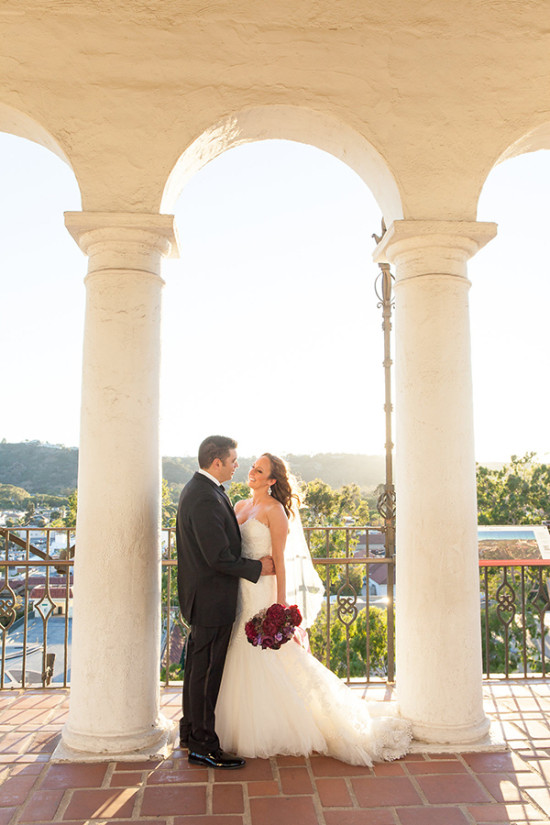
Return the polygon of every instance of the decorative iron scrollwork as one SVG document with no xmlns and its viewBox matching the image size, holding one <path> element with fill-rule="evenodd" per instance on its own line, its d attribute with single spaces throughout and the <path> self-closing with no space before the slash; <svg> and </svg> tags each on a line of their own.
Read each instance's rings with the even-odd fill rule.
<svg viewBox="0 0 550 825">
<path fill-rule="evenodd" d="M 380 495 L 377 501 L 377 508 L 380 515 L 387 521 L 391 521 L 395 518 L 396 504 L 396 497 L 393 485 L 386 487 Z"/>
<path fill-rule="evenodd" d="M 356 619 L 358 614 L 357 605 L 357 593 L 349 581 L 346 581 L 339 589 L 337 593 L 337 615 L 340 621 L 345 625 L 349 627 Z M 352 592 L 350 595 L 343 595 L 346 589 Z"/>
<path fill-rule="evenodd" d="M 502 624 L 508 627 L 514 619 L 516 612 L 516 593 L 514 588 L 508 581 L 508 577 L 507 568 L 504 568 L 503 582 L 496 591 L 497 611 L 498 617 Z M 508 613 L 508 618 L 504 615 Z"/>
<path fill-rule="evenodd" d="M 393 283 L 395 279 L 390 269 L 390 264 L 383 262 L 379 263 L 380 272 L 375 281 L 375 293 L 379 301 L 376 307 L 388 310 L 394 308 L 393 291 Z M 391 326 L 388 328 L 391 330 Z"/>
<path fill-rule="evenodd" d="M 8 569 L 6 566 L 5 573 L 5 583 L 0 593 L 0 619 L 2 623 L 4 631 L 8 630 L 13 624 L 16 618 L 16 602 L 17 598 L 15 593 L 9 584 L 8 577 Z"/>
<path fill-rule="evenodd" d="M 550 599 L 548 589 L 548 582 L 543 580 L 543 569 L 539 567 L 537 570 L 538 576 L 537 587 L 533 587 L 529 594 L 529 600 L 535 607 L 541 618 L 543 618 L 546 611 L 550 610 Z"/>
<path fill-rule="evenodd" d="M 38 601 L 34 602 L 34 608 L 40 615 L 44 622 L 47 622 L 53 614 L 56 606 L 50 595 L 48 587 L 43 597 Z M 46 609 L 43 608 L 46 604 Z"/>
</svg>

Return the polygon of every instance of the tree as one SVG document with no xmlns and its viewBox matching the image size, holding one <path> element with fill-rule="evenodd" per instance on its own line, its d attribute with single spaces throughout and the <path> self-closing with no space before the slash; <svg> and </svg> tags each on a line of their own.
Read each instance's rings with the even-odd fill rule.
<svg viewBox="0 0 550 825">
<path fill-rule="evenodd" d="M 478 465 L 477 474 L 478 521 L 481 524 L 539 524 L 550 518 L 550 465 L 534 462 L 536 454 L 531 452 L 520 458 L 513 455 L 509 463 L 497 471 Z"/>
<path fill-rule="evenodd" d="M 183 669 L 181 663 L 172 663 L 169 668 L 168 675 L 168 681 L 183 681 Z M 160 679 L 161 683 L 164 683 L 166 679 L 166 667 L 162 666 L 160 673 Z"/>
<path fill-rule="evenodd" d="M 312 558 L 337 558 L 352 557 L 360 536 L 354 531 L 346 529 L 346 520 L 358 525 L 368 525 L 370 516 L 368 504 L 357 485 L 353 484 L 343 486 L 340 490 L 334 490 L 320 478 L 306 484 L 303 497 L 304 507 L 300 512 L 304 526 L 323 528 L 331 527 L 340 529 L 319 529 L 309 531 L 309 541 Z M 334 596 L 340 588 L 351 587 L 357 594 L 362 588 L 362 572 L 357 565 L 329 565 L 330 590 Z"/>
<path fill-rule="evenodd" d="M 228 491 L 228 495 L 234 507 L 237 501 L 249 498 L 250 496 L 250 489 L 246 483 L 242 482 L 237 482 L 233 481 L 230 486 Z"/>
<path fill-rule="evenodd" d="M 35 505 L 32 499 L 29 498 L 26 503 L 25 512 L 20 522 L 22 526 L 23 525 L 28 525 L 31 521 L 35 513 Z"/>
<path fill-rule="evenodd" d="M 367 500 L 363 496 L 359 487 L 355 484 L 345 485 L 338 490 L 334 490 L 325 482 L 320 479 L 315 479 L 305 485 L 303 500 L 304 513 L 303 518 L 304 524 L 315 526 L 341 525 L 345 518 L 351 518 L 358 524 L 369 524 L 370 514 Z"/>
<path fill-rule="evenodd" d="M 315 479 L 306 485 L 303 502 L 305 509 L 303 521 L 312 526 L 323 525 L 333 523 L 335 512 L 337 508 L 337 503 L 338 495 L 330 486 L 320 479 Z"/>
<path fill-rule="evenodd" d="M 161 496 L 162 520 L 162 528 L 175 527 L 178 502 L 178 494 L 165 478 L 162 479 Z"/>
<path fill-rule="evenodd" d="M 20 510 L 26 508 L 32 496 L 25 489 L 9 484 L 0 484 L 0 509 L 13 509 Z"/>
<path fill-rule="evenodd" d="M 50 495 L 51 494 L 40 493 L 32 496 L 34 502 L 36 506 L 54 508 L 67 506 L 68 500 L 66 496 Z"/>
<path fill-rule="evenodd" d="M 341 678 L 347 678 L 347 648 L 349 642 L 349 678 L 364 677 L 368 673 L 372 675 L 383 676 L 387 675 L 387 616 L 386 611 L 372 606 L 369 611 L 369 658 L 367 662 L 367 609 L 360 610 L 356 619 L 348 625 L 338 617 L 338 605 L 334 604 L 330 608 L 330 650 L 329 665 L 331 670 Z M 309 632 L 312 653 L 324 664 L 326 664 L 327 646 L 327 608 L 324 604 L 321 612 Z"/>
<path fill-rule="evenodd" d="M 67 514 L 64 520 L 64 526 L 73 528 L 76 527 L 76 523 L 78 502 L 78 493 L 76 489 L 68 496 L 68 509 Z"/>
</svg>

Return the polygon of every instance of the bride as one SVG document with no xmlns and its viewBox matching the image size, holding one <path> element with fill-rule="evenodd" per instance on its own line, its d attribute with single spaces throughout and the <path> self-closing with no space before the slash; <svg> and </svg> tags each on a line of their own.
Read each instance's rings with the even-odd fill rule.
<svg viewBox="0 0 550 825">
<path fill-rule="evenodd" d="M 306 628 L 312 624 L 324 599 L 322 582 L 313 568 L 297 512 L 298 500 L 292 489 L 287 466 L 282 459 L 265 452 L 253 465 L 247 478 L 253 497 L 236 503 L 235 510 L 242 534 L 242 554 L 250 559 L 272 554 L 276 576 L 263 576 L 255 585 L 241 578 L 236 617 L 229 646 L 216 708 L 216 729 L 223 749 L 247 757 L 268 757 L 276 755 L 308 755 L 314 752 L 329 755 L 351 764 L 371 766 L 374 761 L 398 759 L 407 752 L 411 739 L 410 726 L 405 720 L 395 717 L 371 717 L 367 705 L 298 643 L 292 639 L 277 650 L 255 648 L 246 639 L 244 624 L 260 610 L 274 603 L 299 604 Z"/>
</svg>

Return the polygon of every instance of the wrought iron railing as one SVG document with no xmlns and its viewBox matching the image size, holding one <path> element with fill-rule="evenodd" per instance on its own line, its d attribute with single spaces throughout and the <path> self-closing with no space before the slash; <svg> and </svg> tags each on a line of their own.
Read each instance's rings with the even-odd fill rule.
<svg viewBox="0 0 550 825">
<path fill-rule="evenodd" d="M 0 689 L 66 687 L 70 684 L 70 661 L 74 530 L 32 527 L 0 530 Z M 395 560 L 385 555 L 383 528 L 349 526 L 305 528 L 315 565 L 325 583 L 326 599 L 322 613 L 310 632 L 312 653 L 346 681 L 393 680 L 394 653 L 393 625 Z M 480 561 L 480 598 L 484 678 L 548 678 L 550 653 L 550 561 L 528 560 L 522 562 Z M 179 612 L 176 583 L 175 530 L 163 530 L 162 595 L 162 680 L 165 684 L 181 675 L 182 646 L 186 630 Z"/>
<path fill-rule="evenodd" d="M 39 688 L 48 686 L 67 687 L 69 683 L 73 570 L 74 531 L 68 528 L 49 528 L 20 527 L 7 529 L 0 527 L 0 689 L 19 687 Z"/>
<path fill-rule="evenodd" d="M 393 681 L 394 667 L 393 601 L 394 559 L 385 557 L 382 527 L 329 526 L 325 527 L 306 527 L 305 532 L 315 565 L 325 584 L 325 603 L 317 620 L 309 632 L 311 650 L 324 664 L 348 682 L 355 680 L 366 682 L 377 680 Z M 179 613 L 176 590 L 175 529 L 164 531 L 163 588 L 163 624 L 162 679 L 165 684 L 182 676 L 183 647 L 187 630 Z"/>
<path fill-rule="evenodd" d="M 550 654 L 550 562 L 543 560 L 528 559 L 524 560 L 500 561 L 480 560 L 480 593 L 484 676 L 488 678 L 547 677 Z"/>
</svg>

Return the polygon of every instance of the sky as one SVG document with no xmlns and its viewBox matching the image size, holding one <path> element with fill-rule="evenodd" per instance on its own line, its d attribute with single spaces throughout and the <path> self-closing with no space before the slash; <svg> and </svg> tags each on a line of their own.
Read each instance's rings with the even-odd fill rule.
<svg viewBox="0 0 550 825">
<path fill-rule="evenodd" d="M 161 454 L 193 456 L 202 437 L 216 431 L 236 437 L 242 456 L 269 451 L 282 454 L 345 453 L 383 454 L 384 450 L 383 343 L 380 312 L 373 287 L 379 268 L 372 262 L 373 232 L 379 232 L 381 213 L 369 189 L 350 168 L 324 151 L 288 141 L 262 141 L 230 150 L 203 168 L 186 186 L 175 209 L 181 258 L 164 262 L 161 397 Z M 63 212 L 81 209 L 78 186 L 70 168 L 42 146 L 0 133 L 0 218 L 3 229 L 0 253 L 0 346 L 2 350 L 0 436 L 8 441 L 38 440 L 69 446 L 78 446 L 86 260 L 64 227 Z M 547 232 L 550 184 L 550 152 L 539 152 L 509 160 L 491 171 L 480 200 L 478 219 L 498 222 L 500 234 L 469 263 L 476 457 L 479 462 L 504 461 L 533 450 L 540 460 L 550 461 L 547 364 L 550 291 Z"/>
</svg>

